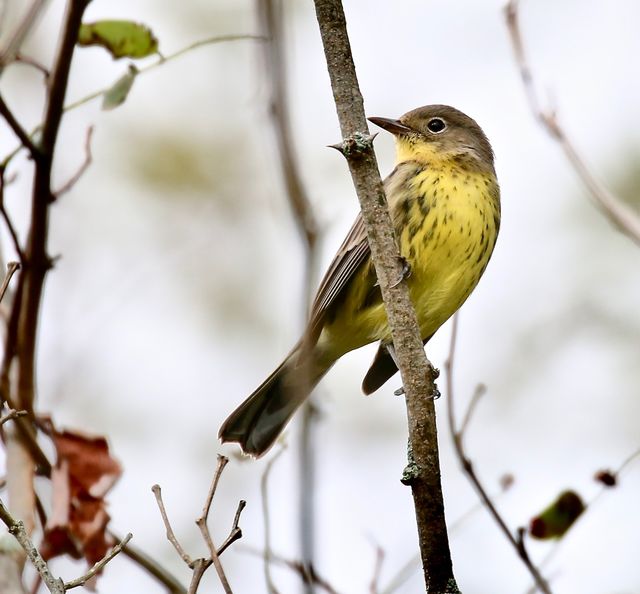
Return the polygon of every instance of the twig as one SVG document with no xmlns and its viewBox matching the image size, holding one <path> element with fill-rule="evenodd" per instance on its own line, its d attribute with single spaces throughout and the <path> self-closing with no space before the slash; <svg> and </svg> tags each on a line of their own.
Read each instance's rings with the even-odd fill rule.
<svg viewBox="0 0 640 594">
<path fill-rule="evenodd" d="M 0 417 L 0 426 L 4 425 L 8 421 L 15 419 L 19 417 L 28 415 L 28 412 L 23 410 L 18 410 L 12 409 L 6 414 Z"/>
<path fill-rule="evenodd" d="M 347 160 L 360 203 L 372 257 L 380 287 L 406 396 L 410 449 L 412 453 L 407 478 L 413 495 L 425 583 L 429 592 L 458 592 L 453 572 L 445 519 L 440 473 L 434 398 L 438 391 L 435 385 L 436 373 L 426 357 L 415 313 L 403 275 L 403 268 L 389 214 L 384 191 L 364 113 L 363 100 L 359 88 L 349 42 L 341 0 L 315 0 L 315 6 L 343 139 L 341 149 Z"/>
<path fill-rule="evenodd" d="M 85 141 L 85 159 L 77 171 L 63 186 L 54 192 L 54 195 L 58 198 L 63 194 L 71 190 L 92 163 L 92 159 L 91 142 L 94 129 L 92 125 L 87 130 Z"/>
<path fill-rule="evenodd" d="M 166 587 L 171 594 L 187 594 L 186 588 L 170 573 L 161 565 L 140 549 L 129 542 L 123 549 L 123 554 L 146 571 Z M 117 541 L 123 540 L 113 532 L 108 533 Z"/>
<path fill-rule="evenodd" d="M 380 577 L 384 560 L 385 554 L 384 550 L 378 545 L 376 545 L 376 557 L 375 561 L 373 574 L 369 589 L 371 594 L 379 594 L 379 587 Z"/>
<path fill-rule="evenodd" d="M 16 521 L 0 499 L 0 518 L 5 524 L 10 532 L 16 539 L 22 548 L 47 587 L 52 594 L 64 594 L 65 590 L 62 580 L 55 578 L 38 550 L 33 543 L 28 534 L 22 521 Z"/>
<path fill-rule="evenodd" d="M 8 65 L 15 57 L 28 33 L 33 29 L 39 15 L 46 5 L 46 0 L 33 0 L 28 9 L 24 12 L 22 20 L 8 37 L 6 42 L 0 51 L 0 75 L 6 65 Z"/>
<path fill-rule="evenodd" d="M 192 558 L 181 545 L 173 532 L 162 498 L 160 486 L 156 484 L 152 488 L 166 531 L 166 536 L 184 562 L 192 571 L 192 579 L 186 594 L 195 594 L 198 588 L 203 575 L 210 566 L 214 565 L 226 594 L 233 594 L 219 559 L 220 555 L 234 542 L 242 537 L 242 531 L 239 526 L 240 517 L 243 510 L 246 505 L 246 501 L 241 500 L 236 511 L 230 533 L 221 546 L 216 549 L 213 543 L 207 524 L 207 520 L 217 486 L 223 470 L 229 460 L 225 457 L 218 455 L 218 465 L 208 492 L 202 512 L 196 523 L 209 550 L 210 558 Z"/>
<path fill-rule="evenodd" d="M 267 587 L 268 594 L 279 594 L 271 576 L 270 564 L 273 556 L 270 539 L 271 529 L 270 517 L 268 499 L 268 479 L 274 464 L 286 449 L 283 445 L 272 457 L 267 464 L 261 478 L 261 492 L 262 510 L 264 522 L 264 550 L 263 554 L 264 568 L 264 575 Z"/>
<path fill-rule="evenodd" d="M 0 113 L 14 133 L 20 141 L 22 146 L 28 150 L 32 158 L 36 161 L 40 156 L 40 151 L 33 143 L 29 134 L 21 126 L 1 96 L 0 97 Z"/>
<path fill-rule="evenodd" d="M 0 214 L 5 222 L 11 238 L 13 245 L 15 251 L 21 264 L 25 262 L 24 257 L 17 232 L 9 215 L 5 207 L 4 198 L 4 192 L 7 182 L 4 175 L 5 171 L 4 167 L 0 165 Z"/>
<path fill-rule="evenodd" d="M 593 509 L 595 504 L 601 499 L 603 495 L 611 490 L 612 485 L 605 486 L 603 485 L 596 495 L 585 505 L 585 511 L 575 521 L 572 528 L 586 516 L 586 512 Z M 615 470 L 610 473 L 616 482 L 613 484 L 616 484 L 622 472 L 626 470 L 631 463 L 636 459 L 640 457 L 640 449 L 638 449 L 624 459 L 622 463 Z M 541 568 L 547 566 L 558 553 L 561 547 L 566 541 L 566 535 L 561 539 L 555 540 L 552 547 L 539 564 Z M 534 594 L 538 589 L 537 584 L 533 584 L 527 591 L 527 594 Z"/>
<path fill-rule="evenodd" d="M 9 262 L 7 265 L 7 271 L 0 287 L 0 303 L 4 297 L 10 283 L 12 277 L 15 273 L 20 267 L 20 264 L 17 262 Z"/>
<path fill-rule="evenodd" d="M 454 407 L 455 403 L 453 384 L 453 371 L 455 359 L 458 325 L 458 314 L 453 317 L 451 340 L 448 359 L 445 365 L 446 379 L 448 398 L 448 422 L 454 445 L 455 450 L 463 470 L 469 479 L 485 506 L 517 553 L 520 558 L 530 573 L 539 589 L 546 594 L 552 594 L 550 588 L 538 569 L 533 563 L 527 553 L 523 540 L 515 537 L 498 511 L 491 497 L 482 484 L 476 474 L 472 464 L 465 451 L 462 431 L 456 427 Z"/>
<path fill-rule="evenodd" d="M 217 555 L 220 556 L 229 546 L 242 537 L 242 530 L 239 526 L 240 515 L 246 506 L 246 501 L 240 499 L 230 532 L 228 536 L 222 544 L 217 550 Z"/>
<path fill-rule="evenodd" d="M 527 59 L 518 20 L 518 0 L 510 0 L 505 7 L 505 17 L 513 49 L 529 104 L 534 116 L 552 137 L 558 142 L 572 166 L 604 213 L 614 225 L 636 243 L 640 245 L 640 216 L 613 194 L 598 181 L 562 128 L 553 110 L 543 108 L 536 92 L 532 72 Z"/>
<path fill-rule="evenodd" d="M 318 225 L 312 204 L 302 179 L 291 129 L 288 95 L 286 53 L 284 49 L 284 24 L 282 0 L 255 0 L 261 31 L 267 40 L 262 46 L 270 86 L 269 109 L 277 144 L 282 178 L 287 192 L 288 203 L 301 239 L 305 258 L 303 289 L 303 320 L 308 319 L 308 308 L 312 300 L 313 283 L 318 261 Z M 302 406 L 299 436 L 298 463 L 299 488 L 298 515 L 301 555 L 303 563 L 313 566 L 315 531 L 315 450 L 313 446 L 314 426 L 317 417 L 313 397 L 307 399 Z M 313 589 L 310 584 L 307 594 L 312 594 Z"/>
<path fill-rule="evenodd" d="M 192 568 L 194 563 L 190 555 L 186 552 L 177 539 L 172 528 L 162 499 L 161 488 L 158 484 L 152 485 L 152 492 L 154 493 L 156 500 L 166 531 L 166 538 L 173 546 L 186 565 Z"/>
<path fill-rule="evenodd" d="M 304 562 L 288 559 L 272 552 L 270 556 L 269 563 L 281 565 L 295 572 L 305 584 L 309 584 L 317 586 L 329 594 L 338 594 L 338 591 L 324 578 L 319 575 L 313 566 L 309 567 L 305 566 Z M 239 551 L 244 552 L 264 558 L 264 552 L 248 546 L 243 546 Z"/>
<path fill-rule="evenodd" d="M 206 499 L 202 514 L 196 521 L 196 525 L 198 526 L 210 552 L 211 560 L 215 568 L 221 583 L 226 594 L 232 594 L 231 588 L 219 558 L 217 550 L 213 542 L 207 523 L 208 516 L 217 487 L 222 473 L 229 460 L 226 456 L 218 455 L 218 465 Z M 236 516 L 239 516 L 237 511 Z"/>
<path fill-rule="evenodd" d="M 19 52 L 15 55 L 15 62 L 24 64 L 32 67 L 42 73 L 42 74 L 46 83 L 48 81 L 50 74 L 49 70 L 41 63 L 34 59 Z"/>
<path fill-rule="evenodd" d="M 158 61 L 152 63 L 137 70 L 137 76 L 151 71 L 156 68 L 176 59 L 189 52 L 198 48 L 219 43 L 236 41 L 241 40 L 251 40 L 264 41 L 264 37 L 257 35 L 241 34 L 219 36 L 203 39 L 189 45 L 171 54 L 159 57 Z M 103 96 L 111 87 L 107 86 L 66 105 L 64 108 L 65 113 L 80 107 L 90 102 Z M 6 165 L 23 148 L 22 144 L 13 150 L 2 160 L 1 164 Z M 43 128 L 43 124 L 38 124 L 29 134 L 31 138 Z"/>
<path fill-rule="evenodd" d="M 85 583 L 102 571 L 107 564 L 117 555 L 121 552 L 133 536 L 132 533 L 128 533 L 125 537 L 108 552 L 102 559 L 95 563 L 91 569 L 82 576 L 73 580 L 64 583 L 64 591 L 85 585 Z"/>
</svg>

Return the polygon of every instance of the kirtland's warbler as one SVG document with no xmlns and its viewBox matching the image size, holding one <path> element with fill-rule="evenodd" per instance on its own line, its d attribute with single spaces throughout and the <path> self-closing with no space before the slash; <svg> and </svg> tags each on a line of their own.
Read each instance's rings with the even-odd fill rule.
<svg viewBox="0 0 640 594">
<path fill-rule="evenodd" d="M 407 283 L 425 344 L 446 320 L 456 312 L 476 286 L 488 263 L 496 241 L 500 222 L 500 199 L 492 148 L 483 131 L 473 119 L 448 105 L 430 105 L 408 112 L 398 120 L 373 117 L 369 120 L 394 135 L 396 144 L 396 163 L 384 186 L 400 252 L 408 265 Z M 359 214 L 320 284 L 303 338 L 280 365 L 229 417 L 220 429 L 219 436 L 223 442 L 238 442 L 245 453 L 260 457 L 273 444 L 291 417 L 318 382 L 340 357 L 352 350 L 378 340 L 381 344 L 361 387 L 366 395 L 374 392 L 396 373 L 392 341 L 362 219 Z"/>
</svg>

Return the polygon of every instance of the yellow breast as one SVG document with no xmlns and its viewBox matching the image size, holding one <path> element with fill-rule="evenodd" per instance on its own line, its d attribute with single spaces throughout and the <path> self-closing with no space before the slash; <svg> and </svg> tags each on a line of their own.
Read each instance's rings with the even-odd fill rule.
<svg viewBox="0 0 640 594">
<path fill-rule="evenodd" d="M 493 174 L 462 169 L 455 161 L 429 167 L 416 165 L 417 171 L 406 178 L 404 184 L 398 187 L 391 186 L 389 198 L 401 252 L 410 264 L 412 273 L 408 280 L 410 291 L 424 338 L 429 337 L 462 305 L 478 282 L 487 265 L 497 238 L 500 214 L 498 185 Z"/>
</svg>

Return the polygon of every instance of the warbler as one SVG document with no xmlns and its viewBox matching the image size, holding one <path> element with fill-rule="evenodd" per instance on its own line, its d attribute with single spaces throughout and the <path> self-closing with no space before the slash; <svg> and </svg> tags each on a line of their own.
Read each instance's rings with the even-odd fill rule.
<svg viewBox="0 0 640 594">
<path fill-rule="evenodd" d="M 493 151 L 485 134 L 474 120 L 453 107 L 442 105 L 429 105 L 409 112 L 397 119 L 370 117 L 370 121 L 395 136 L 396 166 L 383 183 L 400 253 L 406 264 L 406 279 L 424 343 L 458 310 L 476 286 L 488 263 L 495 245 L 500 225 L 500 193 L 495 171 Z M 374 392 L 397 372 L 391 337 L 362 218 L 359 214 L 319 286 L 303 337 L 279 366 L 226 420 L 218 433 L 222 442 L 238 442 L 245 453 L 258 457 L 267 451 L 313 388 L 338 359 L 348 352 L 375 341 L 380 341 L 380 346 L 361 387 L 366 395 Z"/>
</svg>

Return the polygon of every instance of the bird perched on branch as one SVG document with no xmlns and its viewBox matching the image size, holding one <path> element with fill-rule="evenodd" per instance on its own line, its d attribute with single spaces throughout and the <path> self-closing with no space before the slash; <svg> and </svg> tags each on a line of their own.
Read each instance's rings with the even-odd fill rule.
<svg viewBox="0 0 640 594">
<path fill-rule="evenodd" d="M 476 286 L 490 259 L 498 233 L 500 221 L 500 192 L 495 172 L 493 151 L 485 134 L 474 120 L 456 109 L 445 105 L 430 105 L 410 111 L 398 119 L 371 117 L 370 121 L 394 135 L 396 147 L 396 166 L 383 184 L 401 256 L 407 264 L 407 283 L 424 343 L 428 341 L 443 323 L 455 313 Z M 380 341 L 379 349 L 361 387 L 365 394 L 371 394 L 397 372 L 390 332 L 362 218 L 359 214 L 320 284 L 303 337 L 277 369 L 229 416 L 220 429 L 219 436 L 223 442 L 238 442 L 245 453 L 258 457 L 270 448 L 294 413 L 333 364 L 347 352 L 375 341 Z"/>
</svg>

